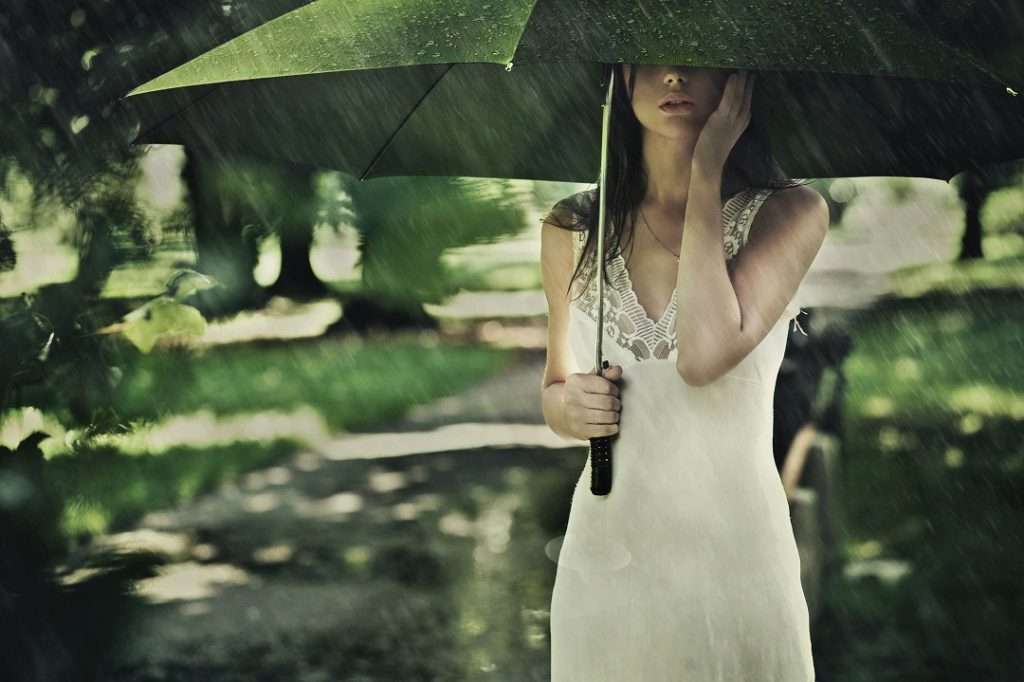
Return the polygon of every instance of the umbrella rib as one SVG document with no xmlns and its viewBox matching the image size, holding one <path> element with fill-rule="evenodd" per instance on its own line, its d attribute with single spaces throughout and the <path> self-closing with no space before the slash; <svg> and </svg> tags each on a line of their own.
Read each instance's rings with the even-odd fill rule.
<svg viewBox="0 0 1024 682">
<path fill-rule="evenodd" d="M 194 99 L 184 106 L 170 114 L 162 118 L 157 122 L 139 133 L 134 137 L 137 139 L 149 133 L 158 128 L 171 119 L 176 117 L 186 110 L 190 108 L 213 93 L 221 88 L 222 83 L 218 83 L 211 86 L 207 92 Z M 118 102 L 124 102 L 128 96 L 122 96 Z"/>
<path fill-rule="evenodd" d="M 402 129 L 413 114 L 455 64 L 449 62 L 448 66 L 423 94 L 417 101 L 413 107 L 409 110 L 398 126 L 394 129 L 385 142 L 377 152 L 366 168 L 359 176 L 359 180 L 365 180 L 367 175 L 383 154 L 396 136 Z"/>
</svg>

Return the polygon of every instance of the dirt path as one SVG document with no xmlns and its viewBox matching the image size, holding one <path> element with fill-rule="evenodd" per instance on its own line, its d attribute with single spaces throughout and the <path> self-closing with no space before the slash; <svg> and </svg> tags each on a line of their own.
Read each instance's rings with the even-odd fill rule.
<svg viewBox="0 0 1024 682">
<path fill-rule="evenodd" d="M 487 679 L 502 679 L 502 669 L 512 679 L 546 679 L 546 583 L 554 566 L 542 560 L 548 536 L 519 518 L 541 471 L 563 481 L 580 464 L 578 444 L 559 439 L 545 426 L 538 404 L 544 358 L 542 352 L 522 352 L 519 363 L 463 393 L 413 410 L 404 420 L 379 433 L 339 435 L 316 451 L 300 451 L 290 462 L 252 473 L 181 508 L 148 514 L 135 530 L 106 537 L 101 544 L 156 550 L 168 559 L 159 576 L 139 584 L 137 622 L 125 639 L 111 680 L 272 680 L 472 679 L 464 661 L 444 660 L 444 650 L 477 659 L 496 649 L 508 648 L 519 663 L 485 662 L 475 667 L 496 666 Z M 499 633 L 444 623 L 445 615 L 473 613 L 472 602 L 453 610 L 459 594 L 491 609 L 507 609 L 513 619 L 530 599 L 536 612 L 532 643 L 518 653 Z M 480 580 L 490 564 L 495 575 L 509 576 L 508 563 L 524 553 L 507 545 L 527 548 L 524 572 L 535 571 L 532 593 L 497 594 L 512 588 Z"/>
</svg>

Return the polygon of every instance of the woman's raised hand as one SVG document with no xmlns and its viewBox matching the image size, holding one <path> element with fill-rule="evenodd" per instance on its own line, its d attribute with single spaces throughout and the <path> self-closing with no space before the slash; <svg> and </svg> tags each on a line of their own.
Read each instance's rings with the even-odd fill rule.
<svg viewBox="0 0 1024 682">
<path fill-rule="evenodd" d="M 715 168 L 723 167 L 737 141 L 749 125 L 752 113 L 752 99 L 755 77 L 753 71 L 739 70 L 728 77 L 722 96 L 716 110 L 710 114 L 703 127 L 693 151 L 693 159 L 707 166 Z"/>
<path fill-rule="evenodd" d="M 621 409 L 620 390 L 616 382 L 622 377 L 622 366 L 615 365 L 602 370 L 602 377 L 594 373 L 573 373 L 567 377 L 563 396 L 565 421 L 566 428 L 572 436 L 581 440 L 588 440 L 592 438 L 617 434 L 619 429 L 618 424 Z"/>
</svg>

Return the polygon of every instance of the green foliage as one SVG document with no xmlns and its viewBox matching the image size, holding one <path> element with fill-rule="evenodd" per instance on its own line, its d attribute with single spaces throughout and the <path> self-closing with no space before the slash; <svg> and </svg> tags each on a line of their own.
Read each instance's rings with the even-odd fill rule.
<svg viewBox="0 0 1024 682">
<path fill-rule="evenodd" d="M 138 363 L 128 367 L 113 406 L 114 417 L 131 430 L 145 428 L 146 421 L 208 409 L 219 415 L 243 414 L 275 409 L 291 411 L 305 405 L 321 411 L 332 427 L 356 430 L 370 428 L 400 416 L 413 404 L 457 391 L 502 367 L 509 351 L 465 348 L 427 348 L 415 343 L 382 341 L 365 346 L 322 340 L 311 343 L 267 348 L 248 346 L 223 348 L 192 359 L 183 351 L 159 351 L 137 357 Z M 236 479 L 243 472 L 277 462 L 297 449 L 297 443 L 284 439 L 262 442 L 243 440 L 228 444 L 189 445 L 129 454 L 118 448 L 118 438 L 100 438 L 83 431 L 70 452 L 47 460 L 47 475 L 65 503 L 62 528 L 68 538 L 92 536 L 125 527 L 147 512 L 185 502 L 223 482 Z M 444 572 L 418 562 L 410 574 L 406 560 L 396 555 L 386 561 L 395 578 L 417 584 L 444 582 Z"/>
<path fill-rule="evenodd" d="M 1024 414 L 1024 364 L 1018 349 L 1023 318 L 1018 293 L 978 292 L 965 298 L 935 295 L 916 300 L 890 301 L 866 313 L 857 323 L 855 347 L 845 366 L 848 383 L 843 436 L 845 517 L 848 521 L 847 560 L 874 558 L 906 561 L 911 573 L 892 586 L 874 578 L 848 579 L 839 575 L 827 588 L 826 618 L 813 630 L 818 677 L 842 682 L 886 678 L 955 681 L 969 674 L 1006 681 L 1015 678 L 1017 606 L 1024 600 L 1024 591 L 1013 570 L 1024 562 L 1019 526 L 1024 467 L 1018 427 Z"/>
<path fill-rule="evenodd" d="M 285 439 L 268 442 L 242 441 L 228 445 L 214 445 L 201 448 L 175 447 L 157 454 L 126 456 L 113 447 L 86 447 L 48 461 L 48 475 L 55 489 L 67 503 L 61 523 L 65 537 L 81 540 L 87 537 L 124 529 L 147 512 L 183 504 L 227 481 L 237 479 L 242 473 L 277 462 L 297 449 L 298 445 Z"/>
<path fill-rule="evenodd" d="M 988 196 L 981 211 L 981 217 L 986 233 L 993 234 L 1012 232 L 1024 234 L 1024 181 L 1016 184 L 996 190 Z"/>
<path fill-rule="evenodd" d="M 306 405 L 322 413 L 331 428 L 355 430 L 401 416 L 409 406 L 454 393 L 505 365 L 511 358 L 509 350 L 473 346 L 425 345 L 411 341 L 380 339 L 365 344 L 357 340 L 322 339 L 276 346 L 231 346 L 212 349 L 195 358 L 183 353 L 157 352 L 138 358 L 126 372 L 111 405 L 122 419 L 155 419 L 167 414 L 187 414 L 207 408 L 217 415 L 248 414 L 268 410 L 290 411 Z"/>
<path fill-rule="evenodd" d="M 122 331 L 125 337 L 144 353 L 149 353 L 160 338 L 172 337 L 199 338 L 205 333 L 207 325 L 200 311 L 193 307 L 180 303 L 169 297 L 162 296 L 148 302 L 125 316 Z"/>
<path fill-rule="evenodd" d="M 913 298 L 926 295 L 944 293 L 956 296 L 967 296 L 988 290 L 995 291 L 1008 291 L 1019 290 L 1024 279 L 1024 236 L 1004 231 L 1000 233 L 985 235 L 983 242 L 987 258 L 983 260 L 975 260 L 931 263 L 907 268 L 889 274 L 889 283 L 894 295 L 899 298 Z"/>
<path fill-rule="evenodd" d="M 0 215 L 0 273 L 4 272 L 8 272 L 14 269 L 17 263 L 17 255 L 15 251 L 11 232 L 4 224 Z"/>
<path fill-rule="evenodd" d="M 447 277 L 453 289 L 472 291 L 514 291 L 535 290 L 543 288 L 539 263 L 531 262 L 529 263 L 509 263 L 493 267 L 449 266 Z"/>
<path fill-rule="evenodd" d="M 886 185 L 890 192 L 894 203 L 901 203 L 909 199 L 913 194 L 913 182 L 910 178 L 904 177 L 895 177 L 886 179 Z"/>
<path fill-rule="evenodd" d="M 442 252 L 451 247 L 496 240 L 501 236 L 515 234 L 525 227 L 522 195 L 509 181 L 486 181 L 444 177 L 392 178 L 388 177 L 361 183 L 348 177 L 347 189 L 350 196 L 355 227 L 360 233 L 361 256 L 358 264 L 362 267 L 364 289 L 392 300 L 439 304 L 457 290 L 445 279 L 441 259 Z"/>
<path fill-rule="evenodd" d="M 122 333 L 140 352 L 149 353 L 158 341 L 165 338 L 184 339 L 196 339 L 204 334 L 207 327 L 206 320 L 197 308 L 178 302 L 194 294 L 218 286 L 214 280 L 190 269 L 183 269 L 173 274 L 166 283 L 165 289 L 167 293 L 150 300 L 124 316 L 122 322 L 99 329 L 99 333 Z"/>
<path fill-rule="evenodd" d="M 245 238 L 258 241 L 283 228 L 296 223 L 307 224 L 313 222 L 318 206 L 309 197 L 305 187 L 295 188 L 296 172 L 288 166 L 244 159 L 231 159 L 229 163 L 217 163 L 217 173 L 207 176 L 213 186 L 204 188 L 212 192 L 214 196 L 232 197 L 242 202 L 246 215 Z M 299 178 L 303 183 L 307 177 L 300 173 Z"/>
</svg>

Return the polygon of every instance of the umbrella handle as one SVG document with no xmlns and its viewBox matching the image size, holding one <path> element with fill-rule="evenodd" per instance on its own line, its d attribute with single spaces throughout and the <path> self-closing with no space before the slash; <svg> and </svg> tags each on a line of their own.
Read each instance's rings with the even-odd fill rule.
<svg viewBox="0 0 1024 682">
<path fill-rule="evenodd" d="M 610 494 L 612 473 L 611 448 L 611 441 L 614 436 L 602 436 L 589 439 L 590 445 L 591 477 L 591 492 L 596 495 L 606 495 Z M 609 368 L 609 360 L 604 360 L 602 366 L 605 370 Z"/>
<path fill-rule="evenodd" d="M 602 116 L 601 167 L 599 182 L 597 240 L 597 298 L 598 302 L 597 319 L 596 360 L 595 367 L 609 368 L 609 360 L 602 360 L 602 353 L 604 302 L 603 289 L 604 249 L 606 181 L 611 108 L 615 81 L 615 71 L 614 66 L 610 70 Z M 611 436 L 590 438 L 591 492 L 595 495 L 606 495 L 610 494 L 612 469 L 611 454 Z M 596 370 L 599 375 L 602 370 Z"/>
</svg>

